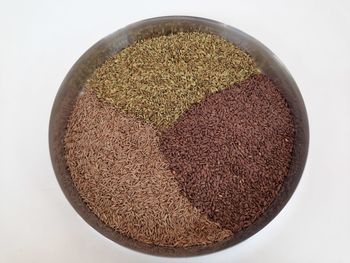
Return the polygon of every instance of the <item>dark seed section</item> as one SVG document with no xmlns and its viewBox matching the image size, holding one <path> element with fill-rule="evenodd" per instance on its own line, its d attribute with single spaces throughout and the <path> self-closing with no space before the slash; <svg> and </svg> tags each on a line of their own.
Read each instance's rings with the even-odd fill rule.
<svg viewBox="0 0 350 263">
<path fill-rule="evenodd" d="M 292 117 L 286 102 L 277 90 L 272 81 L 263 75 L 256 75 L 241 83 L 210 96 L 200 103 L 193 106 L 175 124 L 165 131 L 161 139 L 161 150 L 170 164 L 170 169 L 176 173 L 176 177 L 184 195 L 198 208 L 208 214 L 209 218 L 217 222 L 223 227 L 236 232 L 253 223 L 266 209 L 275 198 L 288 171 L 293 145 L 294 130 Z"/>
</svg>

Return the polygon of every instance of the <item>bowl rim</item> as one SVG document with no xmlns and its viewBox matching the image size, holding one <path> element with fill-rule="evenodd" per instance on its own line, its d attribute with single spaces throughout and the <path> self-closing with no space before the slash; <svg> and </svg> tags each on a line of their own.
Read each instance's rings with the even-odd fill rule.
<svg viewBox="0 0 350 263">
<path fill-rule="evenodd" d="M 196 256 L 216 252 L 233 246 L 247 239 L 258 232 L 274 219 L 288 202 L 295 190 L 299 182 L 306 164 L 309 144 L 309 129 L 307 113 L 303 99 L 296 83 L 287 69 L 277 56 L 258 40 L 240 30 L 226 24 L 206 18 L 190 16 L 161 16 L 135 22 L 110 34 L 103 38 L 88 49 L 71 68 L 60 86 L 54 101 L 51 113 L 49 127 L 49 146 L 52 165 L 58 182 L 66 198 L 80 216 L 92 227 L 100 233 L 118 244 L 130 249 L 152 255 L 174 257 Z M 77 78 L 81 74 L 90 74 L 95 69 L 87 69 L 92 55 L 97 52 L 100 56 L 105 49 L 118 49 L 115 53 L 137 40 L 137 32 L 148 26 L 162 25 L 165 23 L 186 23 L 212 27 L 220 31 L 220 35 L 232 43 L 231 35 L 244 37 L 246 43 L 250 42 L 258 48 L 260 53 L 268 59 L 269 63 L 278 66 L 278 72 L 286 77 L 290 90 L 286 89 L 281 93 L 287 92 L 286 96 L 290 96 L 290 101 L 286 101 L 293 104 L 292 113 L 298 113 L 295 121 L 299 123 L 296 135 L 300 136 L 299 144 L 294 144 L 292 165 L 297 166 L 293 174 L 286 179 L 291 181 L 288 189 L 282 194 L 277 197 L 264 214 L 260 217 L 250 226 L 225 240 L 205 246 L 196 246 L 184 248 L 176 247 L 165 247 L 147 244 L 127 237 L 115 231 L 103 223 L 89 210 L 81 199 L 67 173 L 67 168 L 62 157 L 62 138 L 67 120 L 67 113 L 73 106 L 76 99 L 80 93 L 81 87 L 77 88 L 73 96 L 74 100 L 69 99 L 65 100 L 67 96 L 71 96 L 69 92 L 72 87 L 82 85 Z M 96 56 L 95 61 L 100 59 L 95 68 L 107 58 Z M 251 54 L 248 47 L 237 45 Z M 276 206 L 270 209 L 276 201 L 280 202 Z M 136 30 L 136 35 L 127 34 Z M 122 46 L 113 46 L 118 42 Z M 111 46 L 106 44 L 112 42 Z M 261 65 L 268 68 L 268 65 Z"/>
</svg>

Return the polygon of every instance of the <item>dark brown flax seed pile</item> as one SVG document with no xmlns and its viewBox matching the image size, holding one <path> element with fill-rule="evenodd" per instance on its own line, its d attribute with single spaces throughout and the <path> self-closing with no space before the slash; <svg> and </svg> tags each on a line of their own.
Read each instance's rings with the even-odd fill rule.
<svg viewBox="0 0 350 263">
<path fill-rule="evenodd" d="M 99 68 L 90 77 L 70 116 L 65 137 L 65 157 L 74 185 L 89 209 L 106 225 L 124 235 L 147 244 L 170 247 L 185 247 L 205 245 L 224 240 L 254 223 L 266 210 L 276 197 L 287 174 L 291 160 L 294 140 L 293 120 L 289 107 L 273 82 L 259 71 L 253 59 L 246 53 L 222 38 L 211 34 L 193 32 L 157 37 L 137 42 L 111 57 Z"/>
<path fill-rule="evenodd" d="M 284 175 L 288 172 L 288 164 L 293 145 L 293 129 L 290 112 L 282 98 L 271 81 L 265 75 L 256 75 L 242 82 L 222 91 L 207 97 L 202 103 L 195 105 L 189 110 L 170 128 L 163 134 L 160 147 L 167 159 L 171 170 L 175 173 L 179 184 L 184 194 L 194 206 L 203 211 L 213 220 L 225 228 L 235 232 L 252 223 L 257 217 L 261 215 L 275 197 L 282 183 Z"/>
</svg>

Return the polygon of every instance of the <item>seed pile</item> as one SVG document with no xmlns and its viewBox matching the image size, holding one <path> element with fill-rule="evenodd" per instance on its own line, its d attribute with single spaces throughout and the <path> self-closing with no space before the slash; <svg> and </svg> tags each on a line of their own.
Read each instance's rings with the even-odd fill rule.
<svg viewBox="0 0 350 263">
<path fill-rule="evenodd" d="M 286 102 L 270 79 L 259 72 L 252 58 L 232 44 L 217 36 L 193 32 L 157 37 L 137 42 L 111 57 L 93 73 L 77 101 L 68 123 L 65 138 L 65 157 L 74 185 L 90 210 L 109 227 L 126 236 L 148 244 L 170 247 L 186 247 L 204 245 L 225 240 L 251 224 L 265 212 L 278 193 L 289 168 L 294 142 L 293 118 Z"/>
<path fill-rule="evenodd" d="M 230 88 L 207 97 L 203 102 L 193 107 L 188 111 L 170 128 L 165 132 L 161 139 L 161 149 L 168 161 L 186 197 L 198 208 L 203 211 L 214 221 L 233 232 L 238 231 L 254 222 L 266 209 L 276 196 L 287 173 L 293 145 L 294 130 L 291 114 L 285 102 L 272 82 L 265 75 L 258 75 Z"/>
<path fill-rule="evenodd" d="M 208 220 L 207 216 L 201 213 L 182 195 L 173 174 L 167 169 L 167 165 L 158 147 L 159 140 L 156 130 L 150 125 L 143 123 L 116 111 L 113 107 L 99 101 L 93 92 L 87 91 L 78 101 L 71 116 L 65 140 L 67 159 L 73 181 L 81 196 L 90 208 L 103 222 L 128 236 L 146 243 L 164 246 L 179 246 L 183 247 L 210 243 L 222 240 L 231 235 L 231 231 L 222 229 L 218 224 Z"/>
<path fill-rule="evenodd" d="M 126 113 L 130 113 L 139 118 L 158 127 L 163 128 L 171 124 L 195 102 L 199 102 L 209 93 L 217 92 L 258 72 L 255 64 L 251 57 L 230 43 L 220 37 L 204 33 L 192 32 L 194 33 L 180 33 L 168 36 L 162 36 L 145 40 L 130 46 L 115 55 L 96 71 L 89 81 L 88 86 L 96 91 L 99 97 L 111 103 L 118 109 Z"/>
</svg>

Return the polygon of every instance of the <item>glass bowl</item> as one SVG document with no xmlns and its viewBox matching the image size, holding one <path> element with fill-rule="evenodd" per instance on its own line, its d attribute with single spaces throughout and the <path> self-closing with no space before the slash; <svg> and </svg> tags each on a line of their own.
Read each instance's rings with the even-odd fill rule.
<svg viewBox="0 0 350 263">
<path fill-rule="evenodd" d="M 98 42 L 85 52 L 73 66 L 60 86 L 53 105 L 49 127 L 49 142 L 52 164 L 59 184 L 67 199 L 82 218 L 95 229 L 108 238 L 126 247 L 149 254 L 168 256 L 191 256 L 209 253 L 230 247 L 248 238 L 256 233 L 269 223 L 281 210 L 286 204 L 295 190 L 303 172 L 307 156 L 309 139 L 308 119 L 304 103 L 298 87 L 289 72 L 277 57 L 259 41 L 237 29 L 219 22 L 197 17 L 175 16 L 153 18 L 134 23 L 109 35 Z M 105 62 L 112 55 L 139 40 L 155 36 L 166 35 L 180 31 L 195 31 L 211 33 L 221 36 L 247 52 L 253 57 L 262 73 L 266 74 L 274 81 L 278 88 L 289 104 L 294 118 L 295 130 L 295 140 L 291 163 L 288 176 L 286 176 L 279 194 L 263 215 L 258 218 L 253 224 L 223 241 L 204 246 L 196 246 L 185 248 L 175 248 L 150 245 L 137 241 L 120 234 L 106 225 L 94 214 L 90 211 L 81 198 L 73 184 L 64 156 L 64 146 L 63 141 L 69 116 L 77 99 L 87 80 L 96 68 Z"/>
</svg>

